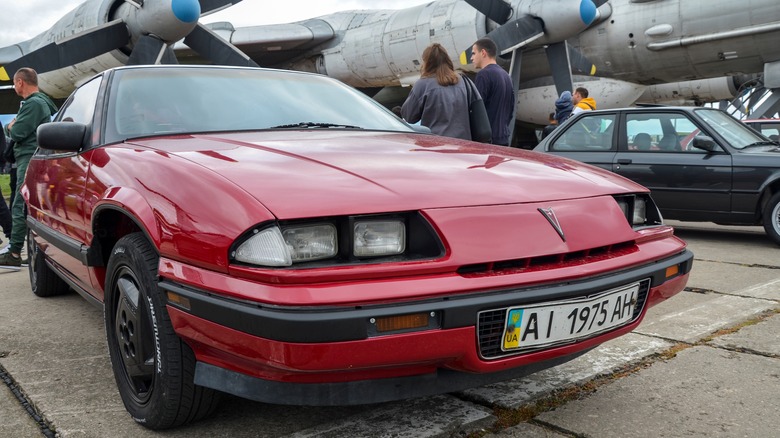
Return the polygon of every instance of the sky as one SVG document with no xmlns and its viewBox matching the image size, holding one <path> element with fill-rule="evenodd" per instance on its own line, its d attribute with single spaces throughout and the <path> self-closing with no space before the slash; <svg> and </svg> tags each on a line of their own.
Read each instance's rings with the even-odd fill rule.
<svg viewBox="0 0 780 438">
<path fill-rule="evenodd" d="M 357 9 L 400 9 L 426 3 L 431 0 L 287 0 L 269 6 L 268 0 L 244 0 L 236 5 L 200 19 L 205 24 L 220 21 L 229 21 L 237 27 L 256 25 L 294 22 L 339 11 Z M 81 4 L 84 0 L 2 0 L 2 11 L 0 15 L 0 48 L 31 38 L 48 29 L 64 15 Z"/>
</svg>

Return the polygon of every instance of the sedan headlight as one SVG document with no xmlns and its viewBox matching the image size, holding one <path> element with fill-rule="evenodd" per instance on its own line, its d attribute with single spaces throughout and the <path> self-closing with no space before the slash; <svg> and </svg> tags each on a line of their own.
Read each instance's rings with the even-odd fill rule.
<svg viewBox="0 0 780 438">
<path fill-rule="evenodd" d="M 418 212 L 399 212 L 395 213 L 340 216 L 284 221 L 271 221 L 259 224 L 242 235 L 234 242 L 230 254 L 231 261 L 254 266 L 307 269 L 324 267 L 396 262 L 414 260 L 432 259 L 445 255 L 442 241 L 426 218 Z"/>
<path fill-rule="evenodd" d="M 638 195 L 630 195 L 616 196 L 615 199 L 630 225 L 634 228 L 649 226 L 662 225 L 663 221 L 660 212 L 649 195 L 640 194 Z"/>
<path fill-rule="evenodd" d="M 353 252 L 356 257 L 369 257 L 395 255 L 401 254 L 405 251 L 406 245 L 406 229 L 403 221 L 380 221 L 358 222 L 354 224 L 354 245 Z"/>
<path fill-rule="evenodd" d="M 317 224 L 294 227 L 287 227 L 281 230 L 276 226 L 269 227 L 263 230 L 254 230 L 254 235 L 241 244 L 235 251 L 234 258 L 241 262 L 273 267 L 290 266 L 294 263 L 319 260 L 335 256 L 338 252 L 336 228 L 331 224 Z"/>
</svg>

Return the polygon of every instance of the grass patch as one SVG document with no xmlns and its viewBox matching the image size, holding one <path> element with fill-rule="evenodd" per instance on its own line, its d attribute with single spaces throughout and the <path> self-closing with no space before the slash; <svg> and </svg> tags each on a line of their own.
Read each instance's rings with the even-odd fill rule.
<svg viewBox="0 0 780 438">
<path fill-rule="evenodd" d="M 7 200 L 9 199 L 10 195 L 10 175 L 6 174 L 2 174 L 1 176 L 0 174 L 0 188 L 2 191 L 2 196 Z"/>
</svg>

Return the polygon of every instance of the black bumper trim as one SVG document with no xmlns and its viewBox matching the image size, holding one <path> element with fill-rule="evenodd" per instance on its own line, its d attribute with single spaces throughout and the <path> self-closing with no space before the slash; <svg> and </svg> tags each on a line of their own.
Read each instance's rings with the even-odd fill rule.
<svg viewBox="0 0 780 438">
<path fill-rule="evenodd" d="M 651 288 L 666 282 L 666 267 L 679 265 L 681 275 L 691 272 L 693 253 L 688 249 L 676 255 L 650 264 L 603 276 L 566 283 L 517 289 L 507 289 L 465 294 L 434 299 L 384 305 L 374 305 L 347 307 L 282 307 L 229 299 L 214 293 L 203 291 L 162 280 L 159 285 L 163 290 L 174 292 L 187 298 L 190 303 L 190 309 L 185 309 L 170 301 L 169 305 L 208 321 L 252 335 L 281 342 L 302 343 L 316 343 L 337 342 L 368 339 L 369 319 L 386 316 L 436 312 L 442 315 L 442 330 L 476 325 L 478 312 L 489 309 L 548 301 L 553 301 L 599 293 L 613 288 L 651 278 Z"/>
<path fill-rule="evenodd" d="M 202 362 L 196 364 L 194 383 L 255 401 L 286 405 L 319 406 L 339 406 L 377 403 L 460 391 L 489 384 L 521 378 L 570 361 L 591 350 L 584 351 L 499 372 L 481 374 L 461 372 L 447 369 L 439 369 L 434 373 L 404 377 L 329 383 L 296 383 L 272 381 L 250 376 Z"/>
</svg>

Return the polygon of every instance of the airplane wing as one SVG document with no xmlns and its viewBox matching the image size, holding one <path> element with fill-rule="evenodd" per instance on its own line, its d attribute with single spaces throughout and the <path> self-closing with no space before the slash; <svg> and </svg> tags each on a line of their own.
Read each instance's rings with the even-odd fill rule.
<svg viewBox="0 0 780 438">
<path fill-rule="evenodd" d="M 319 19 L 312 19 L 296 23 L 265 25 L 236 28 L 228 22 L 208 23 L 206 27 L 239 49 L 260 65 L 266 67 L 271 67 L 293 60 L 311 49 L 336 38 L 336 33 L 328 23 Z M 204 63 L 203 59 L 182 41 L 174 45 L 174 52 L 181 63 Z"/>
</svg>

